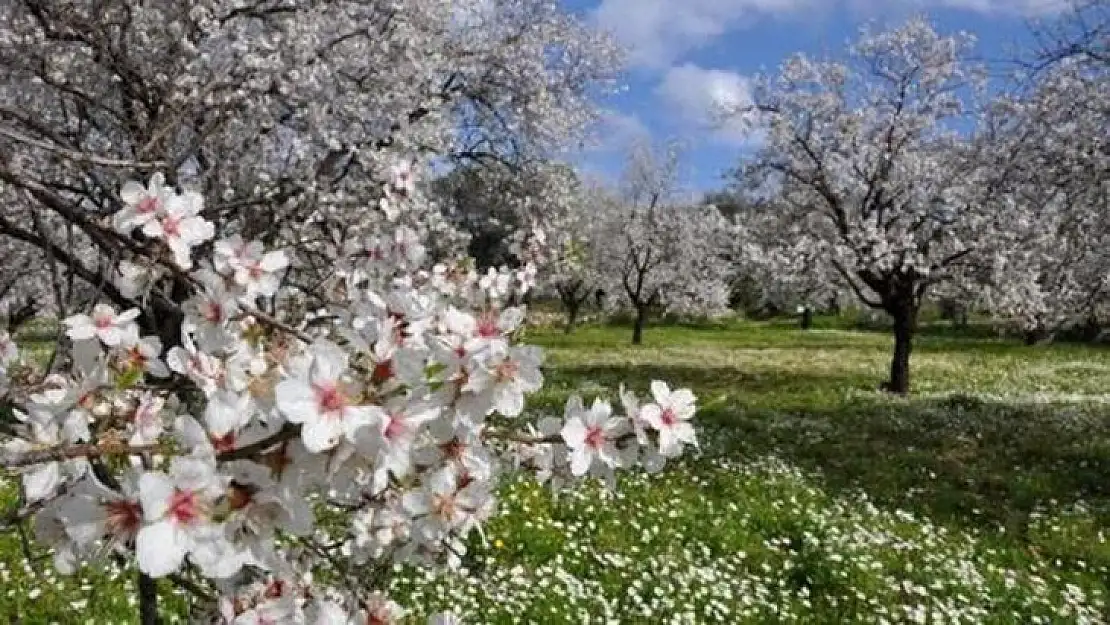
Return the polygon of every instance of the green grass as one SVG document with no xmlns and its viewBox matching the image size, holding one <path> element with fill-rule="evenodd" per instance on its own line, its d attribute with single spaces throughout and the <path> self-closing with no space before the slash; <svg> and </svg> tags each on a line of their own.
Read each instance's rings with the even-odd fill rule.
<svg viewBox="0 0 1110 625">
<path fill-rule="evenodd" d="M 908 622 L 1019 623 L 1105 622 L 1110 550 L 1104 535 L 1110 508 L 1110 349 L 1077 345 L 1026 347 L 979 328 L 954 333 L 941 324 L 925 327 L 913 354 L 913 396 L 893 399 L 875 391 L 887 370 L 891 339 L 882 332 L 849 330 L 843 323 L 819 318 L 816 330 L 801 333 L 793 322 L 650 326 L 641 347 L 628 346 L 631 329 L 623 326 L 588 326 L 567 337 L 558 330 L 533 329 L 525 339 L 548 348 L 547 386 L 533 402 L 536 409 L 557 409 L 572 390 L 614 396 L 621 381 L 643 393 L 652 378 L 692 387 L 701 400 L 702 452 L 657 476 L 627 475 L 616 494 L 588 485 L 556 498 L 525 479 L 505 483 L 502 511 L 466 557 L 467 574 L 398 572 L 391 586 L 396 599 L 418 611 L 455 608 L 474 622 L 782 623 Z M 135 576 L 127 572 L 86 572 L 83 578 L 47 577 L 25 564 L 17 537 L 0 537 L 0 624 L 19 613 L 26 622 L 134 622 L 124 585 Z M 175 598 L 166 612 L 181 614 L 184 602 Z"/>
</svg>

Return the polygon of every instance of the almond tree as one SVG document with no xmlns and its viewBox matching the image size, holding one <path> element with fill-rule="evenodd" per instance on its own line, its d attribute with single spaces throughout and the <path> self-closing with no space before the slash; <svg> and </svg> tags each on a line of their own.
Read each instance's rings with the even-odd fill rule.
<svg viewBox="0 0 1110 625">
<path fill-rule="evenodd" d="M 532 222 L 542 234 L 544 247 L 537 287 L 540 293 L 555 297 L 562 307 L 565 315 L 564 331 L 569 334 L 574 331 L 583 307 L 587 305 L 603 284 L 600 267 L 605 240 L 600 236 L 598 206 L 607 192 L 597 185 L 584 183 L 573 174 L 558 181 L 558 185 L 551 185 L 543 196 L 542 211 Z"/>
<path fill-rule="evenodd" d="M 1064 327 L 1082 325 L 1096 332 L 1110 302 L 1110 254 L 1110 228 L 1103 209 L 1110 201 L 1110 191 L 1104 182 L 1110 169 L 1110 142 L 1105 129 L 1110 126 L 1110 58 L 1106 54 L 1110 25 L 1110 3 L 1081 1 L 1073 10 L 1038 30 L 1039 45 L 1034 51 L 1034 70 L 1017 94 L 999 98 L 988 118 L 995 147 L 993 168 L 1014 171 L 998 200 L 1007 225 L 1003 231 L 1009 253 L 995 257 L 986 305 L 1017 322 L 1030 342 L 1048 338 Z"/>
<path fill-rule="evenodd" d="M 842 60 L 815 60 L 800 54 L 784 63 L 778 76 L 762 79 L 755 92 L 756 107 L 732 112 L 766 125 L 766 144 L 738 173 L 740 183 L 775 192 L 777 213 L 763 223 L 774 232 L 795 232 L 795 245 L 805 256 L 816 254 L 831 266 L 862 303 L 888 313 L 893 320 L 895 344 L 886 390 L 900 394 L 909 392 L 909 360 L 921 304 L 931 286 L 956 278 L 978 251 L 990 246 L 993 230 L 982 197 L 993 185 L 978 162 L 976 144 L 965 139 L 954 128 L 972 113 L 968 105 L 977 77 L 966 61 L 971 39 L 965 35 L 941 36 L 924 19 L 914 19 L 899 28 L 884 32 L 864 31 Z"/>
<path fill-rule="evenodd" d="M 7 208 L 0 218 L 0 234 L 57 250 L 56 262 L 124 307 L 129 304 L 102 269 L 135 250 L 100 222 L 121 209 L 119 168 L 163 172 L 166 185 L 190 184 L 207 200 L 204 216 L 220 231 L 287 245 L 302 258 L 292 279 L 311 296 L 333 269 L 331 250 L 350 244 L 351 225 L 368 204 L 392 201 L 380 182 L 399 161 L 434 158 L 453 163 L 513 162 L 546 154 L 574 137 L 594 116 L 587 94 L 611 80 L 619 59 L 611 43 L 548 0 L 452 3 L 435 0 L 384 2 L 161 0 L 139 4 L 125 0 L 14 0 L 6 3 L 0 29 L 0 197 Z M 156 297 L 157 314 L 141 323 L 156 324 L 164 342 L 174 341 L 182 315 Z M 187 287 L 171 276 L 169 301 L 180 299 Z M 76 231 L 71 246 L 57 236 L 71 227 Z M 428 223 L 444 235 L 450 229 Z"/>
<path fill-rule="evenodd" d="M 88 284 L 96 305 L 64 313 L 56 356 L 43 363 L 0 335 L 0 465 L 20 473 L 20 507 L 7 522 L 32 527 L 62 573 L 105 557 L 137 562 L 139 622 L 157 623 L 157 579 L 189 590 L 205 621 L 306 623 L 397 622 L 401 611 L 383 592 L 395 563 L 458 566 L 464 539 L 494 511 L 496 474 L 514 466 L 559 483 L 641 465 L 654 468 L 692 442 L 693 395 L 656 383 L 653 401 L 628 414 L 615 415 L 607 401 L 569 400 L 563 420 L 531 415 L 524 398 L 542 387 L 541 351 L 513 342 L 524 314 L 517 302 L 535 281 L 535 266 L 493 268 L 480 275 L 454 246 L 438 246 L 458 234 L 422 189 L 431 165 L 538 157 L 572 136 L 592 115 L 586 95 L 613 71 L 611 47 L 550 0 L 465 3 L 419 0 L 397 2 L 17 0 L 6 3 L 0 27 L 0 237 L 35 247 L 62 278 Z M 317 522 L 321 510 L 339 522 Z M 335 576 L 313 576 L 326 564 Z"/>
<path fill-rule="evenodd" d="M 778 210 L 772 205 L 753 202 L 744 213 L 735 216 L 733 251 L 731 258 L 736 276 L 756 288 L 760 305 L 776 311 L 792 310 L 796 307 L 803 309 L 802 327 L 808 330 L 807 319 L 815 307 L 837 300 L 847 291 L 840 276 L 822 256 L 800 236 L 797 229 L 782 228 Z"/>
<path fill-rule="evenodd" d="M 647 144 L 634 146 L 630 153 L 620 197 L 599 196 L 595 203 L 598 215 L 596 240 L 604 243 L 599 246 L 599 264 L 607 292 L 619 294 L 617 300 L 631 308 L 635 316 L 632 344 L 640 344 L 647 319 L 654 310 L 700 314 L 725 310 L 728 302 L 728 274 L 725 259 L 728 224 L 714 206 L 683 205 L 676 200 L 677 150 L 673 144 L 660 155 Z"/>
<path fill-rule="evenodd" d="M 169 272 L 187 284 L 181 336 L 168 346 L 139 323 L 158 287 L 141 272 L 123 271 L 117 288 L 133 294 L 135 306 L 122 310 L 105 301 L 62 320 L 70 345 L 64 357 L 45 365 L 18 349 L 6 334 L 0 334 L 0 466 L 19 473 L 21 505 L 9 522 L 30 523 L 61 574 L 107 558 L 133 560 L 139 568 L 139 617 L 144 625 L 158 622 L 156 580 L 164 579 L 193 594 L 196 622 L 397 623 L 406 612 L 383 592 L 396 564 L 460 567 L 465 538 L 493 515 L 499 472 L 516 466 L 557 487 L 591 475 L 615 484 L 615 471 L 641 466 L 655 471 L 695 443 L 693 393 L 654 381 L 653 400 L 642 403 L 622 388 L 625 415 L 614 414 L 610 401 L 597 397 L 588 409 L 580 397 L 570 397 L 562 418 L 531 415 L 524 400 L 543 386 L 542 350 L 514 342 L 525 311 L 507 303 L 528 289 L 533 272 L 504 268 L 480 275 L 462 258 L 431 265 L 420 240 L 411 237 L 416 225 L 439 211 L 409 188 L 410 168 L 386 182 L 398 195 L 390 207 L 367 208 L 380 214 L 371 236 L 400 243 L 368 255 L 358 248 L 337 252 L 335 274 L 321 290 L 332 300 L 323 310 L 300 313 L 290 305 L 271 315 L 256 308 L 260 297 L 295 302 L 298 290 L 277 278 L 296 260 L 286 250 L 233 236 L 217 239 L 199 192 L 171 190 L 156 176 L 146 184 L 130 181 L 119 190 L 124 208 L 111 216 L 112 232 L 137 244 L 139 231 L 152 242 L 129 260 L 152 272 Z"/>
</svg>

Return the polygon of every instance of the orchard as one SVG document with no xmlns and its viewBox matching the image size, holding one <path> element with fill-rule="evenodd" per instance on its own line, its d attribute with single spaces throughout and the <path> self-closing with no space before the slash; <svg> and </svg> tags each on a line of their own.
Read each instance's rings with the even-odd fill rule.
<svg viewBox="0 0 1110 625">
<path fill-rule="evenodd" d="M 0 17 L 0 494 L 0 616 L 16 622 L 263 623 L 753 623 L 804 622 L 1103 623 L 1107 612 L 1110 431 L 1105 424 L 1110 357 L 1101 343 L 1110 310 L 1110 52 L 1110 4 L 1076 0 L 1022 25 L 1025 41 L 1002 70 L 986 63 L 973 34 L 941 27 L 926 13 L 881 26 L 869 21 L 842 51 L 789 55 L 778 68 L 734 83 L 714 73 L 706 127 L 586 149 L 613 127 L 611 106 L 658 64 L 604 19 L 611 0 L 588 12 L 557 0 L 10 1 Z M 743 147 L 717 168 L 720 189 L 691 192 L 703 133 L 744 137 Z"/>
</svg>

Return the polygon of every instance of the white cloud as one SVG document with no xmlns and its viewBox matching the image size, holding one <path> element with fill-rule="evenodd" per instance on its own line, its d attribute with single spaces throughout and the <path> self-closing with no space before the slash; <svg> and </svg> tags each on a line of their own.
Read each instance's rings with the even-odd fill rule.
<svg viewBox="0 0 1110 625">
<path fill-rule="evenodd" d="M 705 44 L 742 24 L 746 20 L 789 12 L 813 0 L 602 0 L 595 13 L 598 24 L 615 34 L 617 38 L 630 48 L 633 63 L 658 67 L 668 65 L 684 52 Z"/>
<path fill-rule="evenodd" d="M 613 110 L 602 111 L 598 121 L 590 133 L 587 144 L 583 146 L 583 151 L 598 153 L 612 153 L 625 151 L 629 146 L 638 141 L 651 137 L 651 130 L 634 114 L 621 112 Z"/>
<path fill-rule="evenodd" d="M 752 24 L 761 19 L 804 16 L 809 19 L 815 14 L 847 9 L 853 10 L 864 16 L 891 10 L 912 10 L 945 7 L 991 14 L 1040 15 L 1058 11 L 1068 6 L 1069 0 L 602 0 L 593 15 L 601 27 L 610 31 L 630 49 L 631 60 L 635 65 L 659 68 L 668 66 L 687 52 L 710 43 L 725 34 Z"/>
<path fill-rule="evenodd" d="M 721 113 L 742 108 L 752 103 L 750 79 L 735 72 L 717 69 L 705 69 L 693 64 L 688 63 L 669 69 L 656 89 L 656 94 L 674 115 L 677 121 L 688 129 L 706 132 L 715 140 L 734 145 L 749 146 L 757 135 L 738 118 L 722 119 Z"/>
<path fill-rule="evenodd" d="M 904 4 L 913 8 L 921 8 L 940 7 L 960 9 L 989 14 L 1006 14 L 1026 16 L 1032 16 L 1048 14 L 1060 11 L 1070 6 L 1072 0 L 900 0 Z M 856 0 L 857 4 L 862 4 L 866 7 L 883 5 L 877 0 Z"/>
</svg>

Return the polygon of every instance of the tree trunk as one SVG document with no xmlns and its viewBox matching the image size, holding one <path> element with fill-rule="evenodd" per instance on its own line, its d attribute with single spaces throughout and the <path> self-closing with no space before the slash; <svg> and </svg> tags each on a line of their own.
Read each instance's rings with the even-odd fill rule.
<svg viewBox="0 0 1110 625">
<path fill-rule="evenodd" d="M 574 331 L 579 311 L 579 303 L 566 303 L 566 312 L 567 316 L 566 323 L 564 330 L 565 334 L 572 334 Z"/>
<path fill-rule="evenodd" d="M 802 330 L 808 330 L 812 327 L 813 315 L 812 309 L 808 306 L 805 306 L 802 312 L 800 324 Z"/>
<path fill-rule="evenodd" d="M 894 329 L 895 345 L 890 370 L 890 378 L 883 388 L 888 392 L 901 395 L 909 394 L 910 384 L 910 357 L 912 349 L 912 340 L 916 329 L 917 313 L 916 307 L 910 302 L 900 302 L 889 311 L 894 319 Z"/>
<path fill-rule="evenodd" d="M 138 580 L 139 608 L 140 625 L 159 625 L 157 605 L 158 599 L 156 583 L 154 579 L 140 572 Z"/>
<path fill-rule="evenodd" d="M 642 342 L 642 337 L 644 326 L 646 322 L 647 312 L 647 306 L 643 306 L 636 309 L 636 315 L 632 340 L 632 345 L 640 345 Z"/>
</svg>

